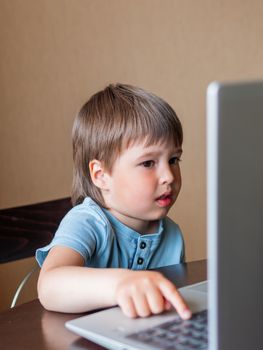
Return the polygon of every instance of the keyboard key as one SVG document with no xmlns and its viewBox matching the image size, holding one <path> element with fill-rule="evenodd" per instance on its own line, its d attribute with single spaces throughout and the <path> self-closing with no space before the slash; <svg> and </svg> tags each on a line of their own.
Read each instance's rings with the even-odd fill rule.
<svg viewBox="0 0 263 350">
<path fill-rule="evenodd" d="M 128 335 L 127 337 L 140 342 L 146 343 L 160 349 L 165 350 L 203 350 L 207 349 L 207 310 L 194 314 L 190 320 L 183 320 L 177 315 L 173 320 L 145 330 L 135 333 Z"/>
</svg>

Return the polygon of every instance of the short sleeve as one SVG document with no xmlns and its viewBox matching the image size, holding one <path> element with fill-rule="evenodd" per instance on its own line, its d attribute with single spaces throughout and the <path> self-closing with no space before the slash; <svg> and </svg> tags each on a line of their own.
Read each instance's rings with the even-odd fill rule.
<svg viewBox="0 0 263 350">
<path fill-rule="evenodd" d="M 47 246 L 37 249 L 36 254 L 36 260 L 41 267 L 50 250 L 55 246 L 61 246 L 71 248 L 80 254 L 84 259 L 87 265 L 95 251 L 99 251 L 102 243 L 105 239 L 101 236 L 105 235 L 106 227 L 106 223 L 95 215 L 97 213 L 90 212 L 84 207 L 75 207 L 64 217 L 59 226 L 52 241 Z"/>
<path fill-rule="evenodd" d="M 186 258 L 185 255 L 185 244 L 183 236 L 181 236 L 182 238 L 182 247 L 181 252 L 180 263 L 185 263 Z"/>
</svg>

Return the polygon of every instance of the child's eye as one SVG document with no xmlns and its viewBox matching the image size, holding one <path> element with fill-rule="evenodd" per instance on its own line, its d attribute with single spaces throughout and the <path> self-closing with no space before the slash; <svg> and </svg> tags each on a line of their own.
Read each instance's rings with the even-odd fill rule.
<svg viewBox="0 0 263 350">
<path fill-rule="evenodd" d="M 179 163 L 181 160 L 179 157 L 173 157 L 169 160 L 169 164 L 171 165 Z"/>
<path fill-rule="evenodd" d="M 152 160 L 147 160 L 149 161 L 145 161 L 141 163 L 142 166 L 148 168 L 152 168 L 154 166 L 155 162 Z"/>
</svg>

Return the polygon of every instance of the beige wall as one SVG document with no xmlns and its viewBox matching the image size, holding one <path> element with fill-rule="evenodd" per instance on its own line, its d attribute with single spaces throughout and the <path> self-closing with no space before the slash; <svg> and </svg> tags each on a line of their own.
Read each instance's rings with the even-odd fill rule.
<svg viewBox="0 0 263 350">
<path fill-rule="evenodd" d="M 71 181 L 71 143 L 70 136 L 73 116 L 91 93 L 111 82 L 119 81 L 141 86 L 152 91 L 166 99 L 175 109 L 183 122 L 185 134 L 184 153 L 182 167 L 183 189 L 171 215 L 182 227 L 186 241 L 188 261 L 206 257 L 205 235 L 205 92 L 207 84 L 212 80 L 250 79 L 263 77 L 263 48 L 262 44 L 263 24 L 263 1 L 221 0 L 180 1 L 174 0 L 37 0 L 0 0 L 1 73 L 0 115 L 0 207 L 4 208 L 69 196 Z"/>
</svg>

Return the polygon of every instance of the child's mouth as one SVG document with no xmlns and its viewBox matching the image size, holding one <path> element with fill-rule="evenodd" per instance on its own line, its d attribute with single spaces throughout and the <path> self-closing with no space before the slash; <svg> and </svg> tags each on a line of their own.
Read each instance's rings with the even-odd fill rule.
<svg viewBox="0 0 263 350">
<path fill-rule="evenodd" d="M 172 201 L 172 195 L 170 194 L 165 194 L 157 198 L 157 202 L 159 206 L 163 207 L 167 207 L 167 206 L 171 205 Z"/>
</svg>

